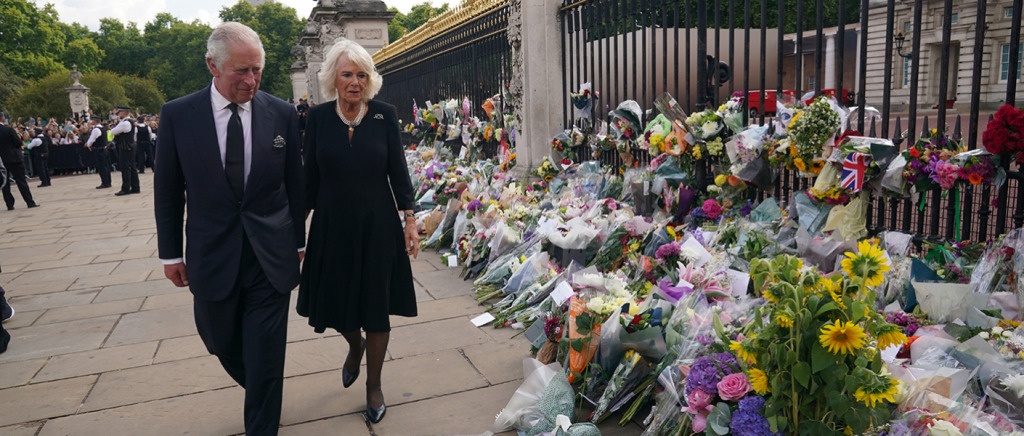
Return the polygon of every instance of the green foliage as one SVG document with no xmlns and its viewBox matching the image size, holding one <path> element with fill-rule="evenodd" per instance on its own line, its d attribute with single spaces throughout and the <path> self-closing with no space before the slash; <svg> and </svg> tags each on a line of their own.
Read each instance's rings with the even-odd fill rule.
<svg viewBox="0 0 1024 436">
<path fill-rule="evenodd" d="M 133 76 L 125 76 L 121 78 L 121 83 L 129 102 L 129 106 L 141 113 L 157 114 L 165 101 L 164 95 L 159 89 L 155 81 L 145 78 L 141 78 Z"/>
<path fill-rule="evenodd" d="M 0 62 L 7 66 L 15 75 L 25 78 L 40 78 L 63 69 L 57 60 L 64 51 L 65 35 L 59 29 L 57 14 L 51 3 L 39 9 L 34 3 L 27 0 L 0 0 L 0 54 Z"/>
<path fill-rule="evenodd" d="M 30 81 L 10 103 L 10 110 L 13 117 L 40 117 L 48 118 L 52 117 L 62 119 L 71 113 L 69 98 L 65 88 L 73 83 L 66 72 L 54 72 L 42 78 Z M 91 102 L 93 96 L 89 95 Z"/>
<path fill-rule="evenodd" d="M 63 66 L 69 70 L 76 65 L 79 71 L 84 73 L 95 72 L 97 68 L 104 58 L 105 54 L 96 44 L 92 39 L 76 39 L 69 43 L 62 59 Z"/>
<path fill-rule="evenodd" d="M 206 41 L 213 28 L 199 22 L 185 23 L 168 14 L 161 13 L 151 22 L 146 25 L 145 39 L 154 52 L 161 54 L 148 59 L 146 68 L 150 71 L 147 77 L 155 81 L 159 88 L 168 99 L 176 98 L 189 94 L 209 85 L 211 78 L 210 73 L 205 63 Z"/>
<path fill-rule="evenodd" d="M 397 13 L 388 26 L 389 42 L 393 42 L 408 33 L 416 29 L 424 24 L 431 18 L 439 15 L 445 12 L 449 9 L 448 3 L 444 3 L 439 7 L 433 7 L 431 2 L 427 1 L 420 4 L 413 6 L 408 14 L 403 14 L 393 7 L 387 10 Z"/>
<path fill-rule="evenodd" d="M 81 83 L 90 88 L 89 97 L 89 105 L 93 112 L 102 114 L 117 106 L 129 106 L 130 102 L 123 86 L 123 78 L 115 73 L 107 71 L 102 71 L 95 73 L 82 75 Z M 61 100 L 63 104 L 68 105 L 68 100 L 66 92 Z M 71 110 L 68 108 L 62 116 Z"/>
<path fill-rule="evenodd" d="M 25 80 L 17 76 L 4 65 L 0 62 L 0 113 L 6 113 L 9 109 L 8 102 L 12 97 L 16 95 L 25 84 Z"/>
<path fill-rule="evenodd" d="M 241 1 L 232 6 L 223 8 L 219 14 L 222 21 L 236 21 L 248 26 L 260 35 L 266 54 L 266 60 L 261 82 L 260 89 L 284 99 L 292 98 L 292 86 L 289 69 L 296 59 L 290 52 L 302 28 L 304 21 L 299 19 L 295 9 L 275 2 L 269 2 L 261 4 L 255 8 L 248 2 Z"/>
<path fill-rule="evenodd" d="M 126 25 L 114 18 L 102 18 L 100 22 L 99 30 L 94 39 L 97 45 L 106 55 L 99 68 L 124 75 L 146 76 L 148 72 L 146 68 L 147 60 L 157 52 L 147 45 L 142 34 L 134 22 L 130 22 Z"/>
</svg>

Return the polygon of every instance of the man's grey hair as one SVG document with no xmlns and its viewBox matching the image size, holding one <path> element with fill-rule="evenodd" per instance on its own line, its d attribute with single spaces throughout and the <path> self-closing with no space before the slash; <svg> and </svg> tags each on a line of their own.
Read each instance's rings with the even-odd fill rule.
<svg viewBox="0 0 1024 436">
<path fill-rule="evenodd" d="M 255 46 L 259 48 L 261 55 L 261 68 L 265 63 L 266 55 L 260 38 L 258 34 L 246 25 L 236 22 L 225 22 L 219 26 L 212 32 L 207 41 L 207 47 L 206 58 L 211 59 L 214 65 L 220 70 L 229 57 L 229 46 L 237 44 L 241 44 Z"/>
<path fill-rule="evenodd" d="M 382 87 L 382 77 L 376 70 L 371 56 L 362 46 L 351 40 L 344 38 L 339 38 L 328 50 L 324 57 L 324 62 L 318 76 L 321 87 L 321 93 L 325 101 L 333 100 L 338 97 L 335 81 L 340 57 L 344 54 L 363 71 L 368 74 L 368 82 L 364 90 L 362 100 L 367 101 L 374 97 Z"/>
</svg>

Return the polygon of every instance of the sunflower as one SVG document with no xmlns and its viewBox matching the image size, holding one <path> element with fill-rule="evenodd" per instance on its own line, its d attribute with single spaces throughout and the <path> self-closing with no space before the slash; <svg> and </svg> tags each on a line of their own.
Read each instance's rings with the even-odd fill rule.
<svg viewBox="0 0 1024 436">
<path fill-rule="evenodd" d="M 809 172 L 816 174 L 819 174 L 822 170 L 824 166 L 824 161 L 815 159 L 811 163 L 811 164 L 809 168 Z"/>
<path fill-rule="evenodd" d="M 895 345 L 903 345 L 909 341 L 899 326 L 892 324 L 884 324 L 876 334 L 878 348 L 883 350 Z"/>
<path fill-rule="evenodd" d="M 793 324 L 793 320 L 789 317 L 784 314 L 778 314 L 776 317 L 776 321 L 781 327 L 786 328 L 790 328 Z"/>
<path fill-rule="evenodd" d="M 898 381 L 887 376 L 881 375 L 878 382 L 861 386 L 855 391 L 854 395 L 855 401 L 861 401 L 869 407 L 875 407 L 876 403 L 886 401 L 891 403 L 895 403 L 894 395 L 898 392 Z"/>
<path fill-rule="evenodd" d="M 836 320 L 833 324 L 827 324 L 821 328 L 819 338 L 820 344 L 834 354 L 850 354 L 863 347 L 866 335 L 863 329 L 858 325 L 852 322 L 844 322 L 840 320 Z"/>
<path fill-rule="evenodd" d="M 758 395 L 763 395 L 770 392 L 767 376 L 762 370 L 755 368 L 748 369 L 748 379 L 751 385 L 751 386 Z"/>
<path fill-rule="evenodd" d="M 854 278 L 859 278 L 863 280 L 865 285 L 871 287 L 877 286 L 881 284 L 883 280 L 883 274 L 891 269 L 888 262 L 884 257 L 884 252 L 873 243 L 865 240 L 858 243 L 858 255 L 850 252 L 845 253 L 846 257 L 841 263 L 844 273 Z"/>
<path fill-rule="evenodd" d="M 806 172 L 807 168 L 805 162 L 800 158 L 796 158 L 794 159 L 793 160 L 793 164 L 796 169 L 802 172 Z"/>
<path fill-rule="evenodd" d="M 751 365 L 756 364 L 756 354 L 744 345 L 747 341 L 742 342 L 732 341 L 730 342 L 729 349 L 736 352 L 738 357 L 746 362 Z M 749 342 L 755 337 L 751 336 L 748 340 Z"/>
<path fill-rule="evenodd" d="M 778 304 L 780 300 L 778 296 L 773 293 L 771 287 L 766 287 L 762 292 L 762 296 L 768 301 L 775 304 Z"/>
<path fill-rule="evenodd" d="M 823 288 L 837 305 L 844 310 L 847 308 L 842 299 L 842 293 L 840 285 L 831 279 L 823 278 L 819 281 L 818 285 Z"/>
<path fill-rule="evenodd" d="M 547 182 L 549 182 L 553 181 L 553 176 L 549 174 L 544 176 L 544 180 Z"/>
</svg>

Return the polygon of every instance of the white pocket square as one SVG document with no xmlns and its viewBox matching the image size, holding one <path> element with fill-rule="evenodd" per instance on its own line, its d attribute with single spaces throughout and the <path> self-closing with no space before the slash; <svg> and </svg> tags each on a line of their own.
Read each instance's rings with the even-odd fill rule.
<svg viewBox="0 0 1024 436">
<path fill-rule="evenodd" d="M 374 115 L 374 119 L 383 120 L 384 118 L 383 114 L 382 114 L 379 113 Z"/>
<path fill-rule="evenodd" d="M 273 143 L 273 147 L 276 148 L 282 148 L 285 146 L 286 142 L 284 138 L 279 135 L 274 138 Z"/>
</svg>

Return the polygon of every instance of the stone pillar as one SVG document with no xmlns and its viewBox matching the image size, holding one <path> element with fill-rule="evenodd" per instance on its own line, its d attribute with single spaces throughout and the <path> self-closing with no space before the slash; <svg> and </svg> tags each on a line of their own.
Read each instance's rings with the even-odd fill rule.
<svg viewBox="0 0 1024 436">
<path fill-rule="evenodd" d="M 291 54 L 297 57 L 297 61 L 293 63 L 289 70 L 292 84 L 292 100 L 297 104 L 300 98 L 307 98 L 308 90 L 308 84 L 306 72 L 307 65 L 304 59 L 306 49 L 301 46 L 297 45 L 292 47 Z"/>
<path fill-rule="evenodd" d="M 557 0 L 510 0 L 509 35 L 511 42 L 518 32 L 519 50 L 513 43 L 513 79 L 512 88 L 521 87 L 521 98 L 516 109 L 522 127 L 517 133 L 517 164 L 521 171 L 528 171 L 538 166 L 551 151 L 551 138 L 562 131 L 562 97 L 561 40 L 561 28 L 558 19 L 558 10 L 561 3 Z"/>
<path fill-rule="evenodd" d="M 837 33 L 824 34 L 825 39 L 824 68 L 824 77 L 820 79 L 822 84 L 821 89 L 833 89 L 836 85 L 836 64 L 837 60 L 836 39 Z M 837 90 L 836 98 L 839 99 L 842 97 L 841 91 Z"/>
<path fill-rule="evenodd" d="M 77 69 L 77 65 L 73 65 L 73 69 L 69 76 L 74 80 L 74 83 L 66 89 L 69 95 L 71 113 L 75 113 L 84 114 L 88 112 L 89 108 L 88 94 L 89 88 L 82 85 L 79 81 L 83 75 Z"/>
</svg>

